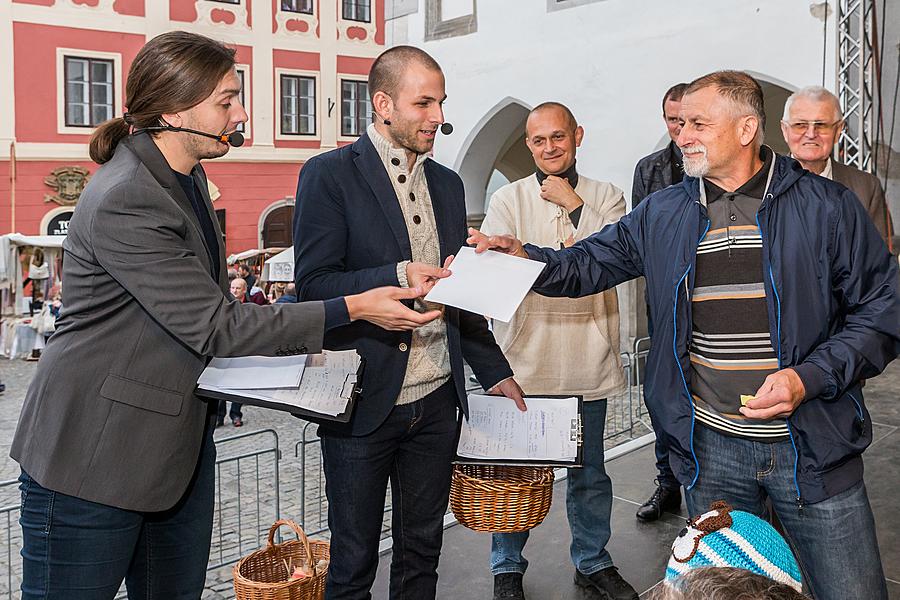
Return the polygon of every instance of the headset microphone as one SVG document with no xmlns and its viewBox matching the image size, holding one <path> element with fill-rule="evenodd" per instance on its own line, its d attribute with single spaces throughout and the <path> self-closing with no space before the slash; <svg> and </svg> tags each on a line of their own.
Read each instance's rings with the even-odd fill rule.
<svg viewBox="0 0 900 600">
<path fill-rule="evenodd" d="M 217 140 L 221 143 L 229 145 L 233 147 L 238 147 L 242 146 L 245 140 L 242 133 L 236 131 L 229 134 L 212 134 L 186 128 L 170 126 L 160 126 L 156 127 L 152 127 L 137 129 L 132 133 L 136 134 L 151 131 L 163 131 L 184 132 L 202 136 Z"/>
<path fill-rule="evenodd" d="M 237 131 L 229 134 L 220 136 L 220 141 L 227 142 L 230 146 L 234 147 L 238 147 L 242 146 L 245 140 L 243 134 Z"/>
<path fill-rule="evenodd" d="M 450 135 L 453 131 L 454 129 L 452 125 L 448 122 L 444 122 L 440 127 L 440 130 L 442 134 L 446 135 Z"/>
</svg>

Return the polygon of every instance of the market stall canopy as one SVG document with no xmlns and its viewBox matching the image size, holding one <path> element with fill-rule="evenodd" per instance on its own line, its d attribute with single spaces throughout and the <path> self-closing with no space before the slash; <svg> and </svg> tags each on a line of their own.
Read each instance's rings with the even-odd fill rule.
<svg viewBox="0 0 900 600">
<path fill-rule="evenodd" d="M 282 252 L 268 259 L 264 264 L 260 279 L 263 281 L 280 282 L 290 282 L 294 281 L 294 252 L 293 248 L 288 248 Z"/>
<path fill-rule="evenodd" d="M 18 248 L 24 246 L 30 246 L 48 249 L 60 249 L 66 236 L 28 236 L 17 233 L 11 233 L 0 236 L 0 287 L 9 287 L 12 283 L 21 279 L 21 273 L 17 274 L 19 268 L 18 253 Z"/>
<path fill-rule="evenodd" d="M 243 251 L 239 253 L 229 255 L 227 258 L 227 264 L 232 265 L 238 262 L 242 262 L 260 255 L 273 255 L 283 251 L 285 248 L 277 247 L 273 247 L 271 248 L 256 248 Z"/>
<path fill-rule="evenodd" d="M 1 239 L 6 239 L 10 245 L 21 246 L 32 246 L 44 248 L 61 248 L 66 236 L 39 235 L 33 236 L 29 236 L 16 233 L 3 235 Z"/>
<path fill-rule="evenodd" d="M 3 290 L 1 314 L 22 314 L 23 310 L 22 304 L 15 299 L 23 299 L 23 274 L 22 267 L 19 257 L 20 248 L 27 247 L 35 247 L 43 249 L 47 266 L 46 275 L 41 279 L 44 293 L 57 281 L 59 277 L 57 260 L 62 252 L 62 244 L 66 236 L 29 236 L 16 233 L 0 235 L 0 290 Z"/>
</svg>

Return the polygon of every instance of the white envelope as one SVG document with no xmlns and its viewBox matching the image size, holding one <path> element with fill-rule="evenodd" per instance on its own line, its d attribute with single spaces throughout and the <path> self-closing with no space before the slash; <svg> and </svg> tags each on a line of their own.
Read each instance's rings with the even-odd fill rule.
<svg viewBox="0 0 900 600">
<path fill-rule="evenodd" d="M 544 268 L 544 263 L 491 251 L 476 254 L 473 248 L 464 246 L 459 251 L 450 267 L 452 273 L 449 277 L 439 280 L 425 299 L 429 301 L 459 308 L 505 322 L 509 321 Z"/>
</svg>

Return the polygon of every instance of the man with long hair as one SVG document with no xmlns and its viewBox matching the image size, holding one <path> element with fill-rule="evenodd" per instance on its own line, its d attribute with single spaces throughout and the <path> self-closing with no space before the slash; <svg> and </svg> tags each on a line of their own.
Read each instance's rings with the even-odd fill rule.
<svg viewBox="0 0 900 600">
<path fill-rule="evenodd" d="M 99 125 L 91 140 L 90 155 L 101 166 L 83 192 L 64 243 L 66 303 L 25 399 L 10 455 L 21 464 L 23 559 L 22 595 L 23 599 L 112 600 L 124 579 L 131 599 L 198 599 L 203 591 L 212 528 L 215 450 L 212 437 L 216 407 L 194 396 L 197 379 L 211 356 L 313 354 L 321 350 L 324 332 L 363 318 L 389 329 L 412 329 L 440 317 L 440 311 L 415 312 L 400 303 L 425 293 L 423 289 L 383 288 L 327 300 L 259 308 L 236 302 L 229 292 L 224 251 L 200 161 L 225 155 L 230 133 L 248 118 L 239 100 L 240 82 L 234 67 L 234 50 L 206 37 L 175 31 L 153 39 L 138 52 L 130 68 L 126 88 L 127 114 Z"/>
</svg>

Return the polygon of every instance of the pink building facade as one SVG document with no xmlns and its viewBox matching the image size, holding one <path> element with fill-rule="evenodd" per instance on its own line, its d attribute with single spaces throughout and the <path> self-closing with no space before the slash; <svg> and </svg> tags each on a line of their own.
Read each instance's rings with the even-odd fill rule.
<svg viewBox="0 0 900 600">
<path fill-rule="evenodd" d="M 0 3 L 0 161 L 0 232 L 17 232 L 29 235 L 64 234 L 84 181 L 98 167 L 88 159 L 88 143 L 94 127 L 105 119 L 123 114 L 124 86 L 132 59 L 147 40 L 166 31 L 185 30 L 216 38 L 236 48 L 239 73 L 244 83 L 243 102 L 250 116 L 244 132 L 247 142 L 224 157 L 205 163 L 215 207 L 224 226 L 227 254 L 262 246 L 290 245 L 293 201 L 299 170 L 309 157 L 355 140 L 371 119 L 366 78 L 371 62 L 384 48 L 384 0 L 14 0 Z"/>
</svg>

